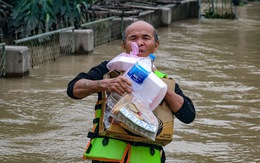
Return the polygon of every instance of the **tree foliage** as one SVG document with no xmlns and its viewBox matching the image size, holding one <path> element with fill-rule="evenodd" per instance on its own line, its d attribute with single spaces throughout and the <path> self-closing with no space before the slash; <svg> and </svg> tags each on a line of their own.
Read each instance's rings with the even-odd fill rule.
<svg viewBox="0 0 260 163">
<path fill-rule="evenodd" d="M 65 27 L 72 26 L 78 27 L 82 21 L 82 10 L 86 10 L 93 2 L 93 0 L 14 0 L 14 8 L 13 6 L 11 17 L 9 21 L 9 27 L 14 30 L 16 34 L 24 35 L 27 36 L 44 32 Z"/>
</svg>

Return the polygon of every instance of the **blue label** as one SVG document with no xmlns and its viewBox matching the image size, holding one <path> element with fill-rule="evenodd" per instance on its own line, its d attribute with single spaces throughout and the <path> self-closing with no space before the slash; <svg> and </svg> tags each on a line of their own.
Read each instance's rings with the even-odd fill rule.
<svg viewBox="0 0 260 163">
<path fill-rule="evenodd" d="M 135 65 L 129 70 L 129 72 L 127 74 L 132 80 L 141 85 L 148 76 L 151 73 L 147 71 L 143 68 L 143 67 Z"/>
</svg>

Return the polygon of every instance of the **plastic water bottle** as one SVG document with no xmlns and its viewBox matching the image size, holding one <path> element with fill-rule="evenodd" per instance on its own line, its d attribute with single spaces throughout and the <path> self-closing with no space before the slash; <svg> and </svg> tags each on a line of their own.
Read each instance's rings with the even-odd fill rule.
<svg viewBox="0 0 260 163">
<path fill-rule="evenodd" d="M 132 89 L 133 91 L 137 91 L 143 83 L 145 80 L 149 75 L 152 72 L 153 62 L 155 60 L 155 56 L 152 54 L 148 55 L 150 56 L 141 59 L 136 62 L 133 67 L 128 70 L 124 75 L 125 76 L 130 79 L 130 80 L 132 83 Z"/>
<path fill-rule="evenodd" d="M 130 80 L 132 84 L 131 88 L 133 91 L 134 96 L 141 100 L 144 105 L 148 108 L 153 111 L 160 103 L 163 99 L 167 91 L 167 85 L 158 77 L 154 74 L 152 70 L 153 68 L 153 61 L 155 60 L 155 56 L 152 54 L 150 54 L 149 57 L 143 58 L 137 61 L 134 66 L 124 73 L 123 77 L 124 76 Z"/>
</svg>

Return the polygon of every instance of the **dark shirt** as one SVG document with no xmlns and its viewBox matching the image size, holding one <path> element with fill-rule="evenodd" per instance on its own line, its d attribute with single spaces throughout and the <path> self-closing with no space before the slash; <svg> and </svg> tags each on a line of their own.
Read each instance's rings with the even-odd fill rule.
<svg viewBox="0 0 260 163">
<path fill-rule="evenodd" d="M 107 65 L 108 61 L 105 61 L 90 69 L 87 73 L 83 72 L 79 73 L 75 78 L 70 81 L 67 88 L 67 92 L 68 96 L 74 99 L 80 99 L 73 95 L 73 89 L 74 85 L 77 81 L 81 79 L 98 80 L 102 80 L 104 75 L 109 72 L 109 70 L 106 65 Z M 175 83 L 175 93 L 176 93 L 184 98 L 184 102 L 181 108 L 175 113 L 173 114 L 181 121 L 187 124 L 192 122 L 195 118 L 196 112 L 193 104 L 189 97 L 185 96 L 177 83 Z M 98 100 L 100 100 L 102 96 L 100 91 L 98 94 Z"/>
</svg>

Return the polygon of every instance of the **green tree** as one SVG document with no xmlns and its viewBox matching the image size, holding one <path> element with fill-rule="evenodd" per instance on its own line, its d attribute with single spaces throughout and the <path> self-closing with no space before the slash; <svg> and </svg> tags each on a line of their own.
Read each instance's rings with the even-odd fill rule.
<svg viewBox="0 0 260 163">
<path fill-rule="evenodd" d="M 14 3 L 14 8 L 13 6 L 10 22 L 10 29 L 16 32 L 16 37 L 24 37 L 52 30 L 66 27 L 70 26 L 74 26 L 77 28 L 83 20 L 82 19 L 82 10 L 86 10 L 89 5 L 93 3 L 93 1 L 85 0 L 16 0 L 12 3 Z"/>
</svg>

